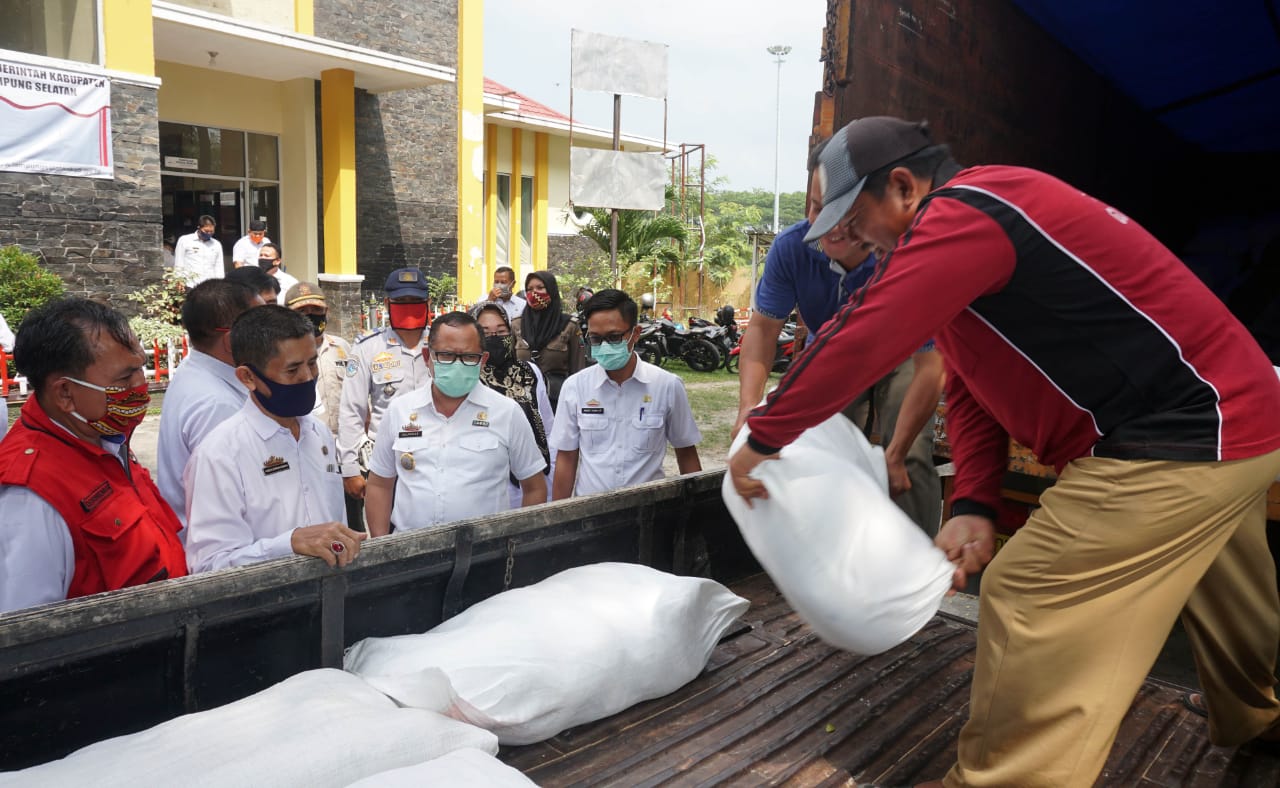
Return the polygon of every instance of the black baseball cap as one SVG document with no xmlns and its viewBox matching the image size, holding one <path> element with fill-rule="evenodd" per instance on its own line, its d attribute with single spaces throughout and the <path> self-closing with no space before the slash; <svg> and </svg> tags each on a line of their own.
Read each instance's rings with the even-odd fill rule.
<svg viewBox="0 0 1280 788">
<path fill-rule="evenodd" d="M 804 238 L 805 242 L 814 241 L 831 231 L 848 212 L 865 185 L 869 175 L 934 144 L 926 121 L 912 122 L 885 115 L 855 119 L 835 133 L 820 153 L 818 164 L 819 181 L 822 189 L 823 208 Z"/>
</svg>

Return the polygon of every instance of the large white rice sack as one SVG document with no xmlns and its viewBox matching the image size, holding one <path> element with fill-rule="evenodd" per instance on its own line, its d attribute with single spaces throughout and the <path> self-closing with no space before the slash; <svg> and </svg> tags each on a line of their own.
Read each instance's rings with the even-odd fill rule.
<svg viewBox="0 0 1280 788">
<path fill-rule="evenodd" d="M 449 677 L 458 699 L 454 714 L 497 734 L 502 744 L 515 745 L 542 741 L 572 726 L 598 720 L 643 701 L 668 694 L 699 675 L 720 637 L 750 604 L 713 580 L 676 576 L 636 564 L 602 563 L 566 570 L 537 584 L 497 594 L 424 634 L 366 639 L 348 649 L 344 666 L 407 706 L 420 703 L 413 681 L 415 672 L 438 667 Z"/>
<path fill-rule="evenodd" d="M 721 486 L 724 500 L 752 552 L 799 615 L 829 644 L 859 654 L 878 654 L 907 640 L 934 616 L 951 584 L 954 568 L 942 551 L 889 499 L 886 468 L 881 448 L 872 446 L 847 418 L 838 414 L 806 432 L 780 453 L 780 459 L 761 462 L 751 474 L 765 484 L 769 499 L 752 499 L 752 509 L 737 493 L 727 473 Z M 746 443 L 749 431 L 745 426 L 731 446 L 730 456 Z"/>
<path fill-rule="evenodd" d="M 461 748 L 476 748 L 492 754 L 498 750 L 495 735 L 427 708 L 400 708 L 392 700 L 357 677 L 339 670 L 321 669 L 300 673 L 266 690 L 219 708 L 175 718 L 145 731 L 101 741 L 72 753 L 65 758 L 21 771 L 0 774 L 0 785 L 134 788 L 142 786 L 289 788 L 341 787 L 379 772 L 423 762 Z M 422 682 L 446 687 L 437 697 L 447 698 L 447 681 L 439 674 Z"/>
<path fill-rule="evenodd" d="M 492 755 L 482 750 L 468 748 L 457 750 L 424 763 L 383 772 L 366 778 L 352 784 L 349 788 L 527 788 L 536 785 L 519 771 L 503 763 Z"/>
</svg>

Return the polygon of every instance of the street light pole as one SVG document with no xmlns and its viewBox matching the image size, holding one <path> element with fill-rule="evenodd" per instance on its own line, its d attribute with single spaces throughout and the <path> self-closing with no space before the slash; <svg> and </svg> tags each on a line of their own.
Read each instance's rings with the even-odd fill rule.
<svg viewBox="0 0 1280 788">
<path fill-rule="evenodd" d="M 777 69 L 775 143 L 775 173 L 773 219 L 772 228 L 775 235 L 779 230 L 779 173 L 780 151 L 780 118 L 781 114 L 780 95 L 781 68 L 784 56 L 788 54 L 792 48 L 785 45 L 774 45 L 767 48 L 767 52 L 776 57 Z"/>
</svg>

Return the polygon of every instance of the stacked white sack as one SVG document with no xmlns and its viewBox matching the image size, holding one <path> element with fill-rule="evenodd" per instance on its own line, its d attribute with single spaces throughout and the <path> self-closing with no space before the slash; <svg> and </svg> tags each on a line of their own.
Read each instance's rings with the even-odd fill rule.
<svg viewBox="0 0 1280 788">
<path fill-rule="evenodd" d="M 357 677 L 335 669 L 322 669 L 303 672 L 259 693 L 215 709 L 182 716 L 141 732 L 105 740 L 81 749 L 59 760 L 17 772 L 0 774 L 0 785 L 118 788 L 173 785 L 188 788 L 248 786 L 255 788 L 339 788 L 374 774 L 419 763 L 462 748 L 476 748 L 494 755 L 498 742 L 492 733 L 442 715 L 438 710 L 399 708 L 392 700 Z M 436 696 L 447 699 L 447 682 L 438 672 L 432 681 L 446 688 Z"/>
<path fill-rule="evenodd" d="M 418 705 L 414 674 L 426 668 L 440 668 L 449 678 L 458 698 L 456 716 L 498 734 L 501 744 L 514 745 L 543 741 L 570 727 L 598 720 L 643 701 L 669 694 L 699 675 L 720 637 L 750 604 L 713 580 L 677 576 L 635 564 L 603 563 L 566 570 L 537 584 L 492 596 L 427 633 L 389 638 L 369 638 L 348 649 L 344 666 L 405 705 Z"/>
<path fill-rule="evenodd" d="M 379 773 L 352 784 L 349 788 L 488 788 L 529 788 L 536 785 L 519 771 L 505 764 L 489 753 L 475 749 L 468 748 L 458 750 L 424 763 Z"/>
</svg>

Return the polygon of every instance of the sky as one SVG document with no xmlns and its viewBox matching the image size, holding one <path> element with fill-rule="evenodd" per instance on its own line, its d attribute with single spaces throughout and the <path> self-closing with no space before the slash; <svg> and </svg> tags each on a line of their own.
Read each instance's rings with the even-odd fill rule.
<svg viewBox="0 0 1280 788">
<path fill-rule="evenodd" d="M 812 123 L 814 94 L 821 88 L 822 68 L 818 60 L 827 0 L 569 0 L 485 0 L 484 60 L 486 76 L 568 115 L 571 29 L 668 44 L 669 70 L 667 140 L 673 143 L 702 143 L 719 164 L 714 175 L 727 178 L 727 189 L 774 189 L 778 67 L 766 48 L 779 44 L 793 47 L 781 68 L 781 127 L 778 175 L 780 192 L 804 191 L 808 138 Z M 663 134 L 662 101 L 623 96 L 621 111 L 623 132 L 661 139 Z M 574 97 L 574 121 L 604 128 L 612 128 L 612 96 L 578 90 Z"/>
</svg>

